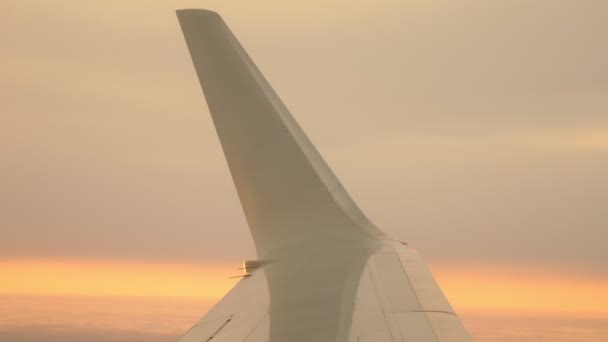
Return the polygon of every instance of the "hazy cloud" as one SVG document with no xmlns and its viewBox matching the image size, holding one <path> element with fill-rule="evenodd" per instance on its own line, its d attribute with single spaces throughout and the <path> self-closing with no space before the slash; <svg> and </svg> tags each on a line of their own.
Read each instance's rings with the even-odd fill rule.
<svg viewBox="0 0 608 342">
<path fill-rule="evenodd" d="M 313 1 L 289 4 L 271 0 L 222 2 L 190 1 L 156 2 L 4 1 L 1 6 L 0 123 L 0 255 L 7 257 L 71 257 L 192 260 L 219 258 L 237 261 L 255 253 L 173 10 L 182 7 L 204 7 L 219 10 L 360 205 L 382 229 L 417 246 L 424 256 L 433 260 L 490 261 L 567 265 L 605 273 L 608 218 L 608 42 L 607 2 L 601 1 L 418 2 L 386 1 L 364 3 Z"/>
</svg>

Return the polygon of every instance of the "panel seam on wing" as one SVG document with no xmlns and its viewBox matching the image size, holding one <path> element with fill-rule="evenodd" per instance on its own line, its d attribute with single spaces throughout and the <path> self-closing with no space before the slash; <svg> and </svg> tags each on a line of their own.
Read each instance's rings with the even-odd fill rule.
<svg viewBox="0 0 608 342">
<path fill-rule="evenodd" d="M 380 293 L 376 278 L 375 279 L 374 274 L 371 269 L 371 263 L 368 263 L 367 272 L 369 273 L 375 292 L 377 298 L 381 308 L 387 328 L 390 334 L 393 341 L 397 341 L 392 328 L 391 330 L 391 325 L 389 321 L 389 315 L 386 310 L 386 308 L 382 299 Z M 399 333 L 399 337 L 401 337 L 401 332 L 397 331 Z"/>
<path fill-rule="evenodd" d="M 413 291 L 412 291 L 419 305 L 419 306 L 423 310 L 419 311 L 409 311 L 412 312 L 421 312 L 423 313 L 429 327 L 434 336 L 436 341 L 440 341 L 438 336 L 427 314 L 427 311 L 425 311 L 421 301 L 416 290 L 411 281 L 407 271 L 404 266 L 403 262 L 399 256 L 399 254 L 395 249 L 392 253 L 396 256 L 398 260 L 402 270 L 409 285 Z"/>
</svg>

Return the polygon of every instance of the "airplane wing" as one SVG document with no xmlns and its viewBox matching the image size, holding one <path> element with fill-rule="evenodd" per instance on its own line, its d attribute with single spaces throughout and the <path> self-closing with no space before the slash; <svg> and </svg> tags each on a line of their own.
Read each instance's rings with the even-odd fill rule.
<svg viewBox="0 0 608 342">
<path fill-rule="evenodd" d="M 180 342 L 293 342 L 306 341 L 323 342 L 472 341 L 416 251 L 388 237 L 367 219 L 348 194 L 219 15 L 209 10 L 177 10 L 179 21 L 209 108 L 257 250 L 258 260 L 245 262 L 245 276 L 222 300 L 181 338 Z"/>
</svg>

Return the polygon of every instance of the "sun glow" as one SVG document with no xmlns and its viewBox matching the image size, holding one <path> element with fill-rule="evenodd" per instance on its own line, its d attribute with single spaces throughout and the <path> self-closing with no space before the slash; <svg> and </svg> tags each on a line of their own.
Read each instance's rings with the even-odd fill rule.
<svg viewBox="0 0 608 342">
<path fill-rule="evenodd" d="M 551 270 L 538 267 L 517 267 L 509 265 L 479 265 L 475 266 L 447 265 L 432 265 L 433 272 L 445 295 L 456 308 L 487 310 L 506 312 L 541 312 L 545 314 L 582 313 L 597 316 L 608 317 L 608 278 L 604 277 L 560 274 L 551 273 Z"/>
<path fill-rule="evenodd" d="M 198 265 L 192 264 L 83 261 L 71 260 L 60 261 L 30 260 L 0 260 L 0 295 L 30 295 L 53 296 L 59 295 L 84 296 L 167 297 L 187 297 L 215 301 L 219 300 L 237 281 L 228 277 L 240 274 L 237 268 L 241 265 L 221 264 Z M 572 312 L 608 315 L 608 279 L 573 275 L 560 277 L 540 269 L 493 265 L 470 266 L 439 264 L 434 264 L 431 268 L 445 295 L 456 308 L 511 311 L 515 310 L 536 312 L 555 313 Z"/>
<path fill-rule="evenodd" d="M 239 273 L 236 269 L 238 265 L 205 265 L 156 263 L 81 261 L 69 260 L 65 261 L 21 260 L 19 261 L 0 261 L 0 294 L 103 296 L 171 297 L 191 297 L 209 299 L 217 299 L 224 295 L 236 281 L 227 277 Z"/>
</svg>

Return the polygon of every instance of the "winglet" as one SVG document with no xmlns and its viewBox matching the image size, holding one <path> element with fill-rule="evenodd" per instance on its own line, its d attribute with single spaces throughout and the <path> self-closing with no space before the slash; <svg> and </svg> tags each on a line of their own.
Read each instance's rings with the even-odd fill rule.
<svg viewBox="0 0 608 342">
<path fill-rule="evenodd" d="M 289 249 L 293 245 L 316 241 L 361 238 L 384 238 L 384 234 L 373 225 L 360 210 L 343 187 L 219 15 L 211 10 L 177 10 L 177 15 L 210 111 L 260 258 L 264 258 Z"/>
</svg>

